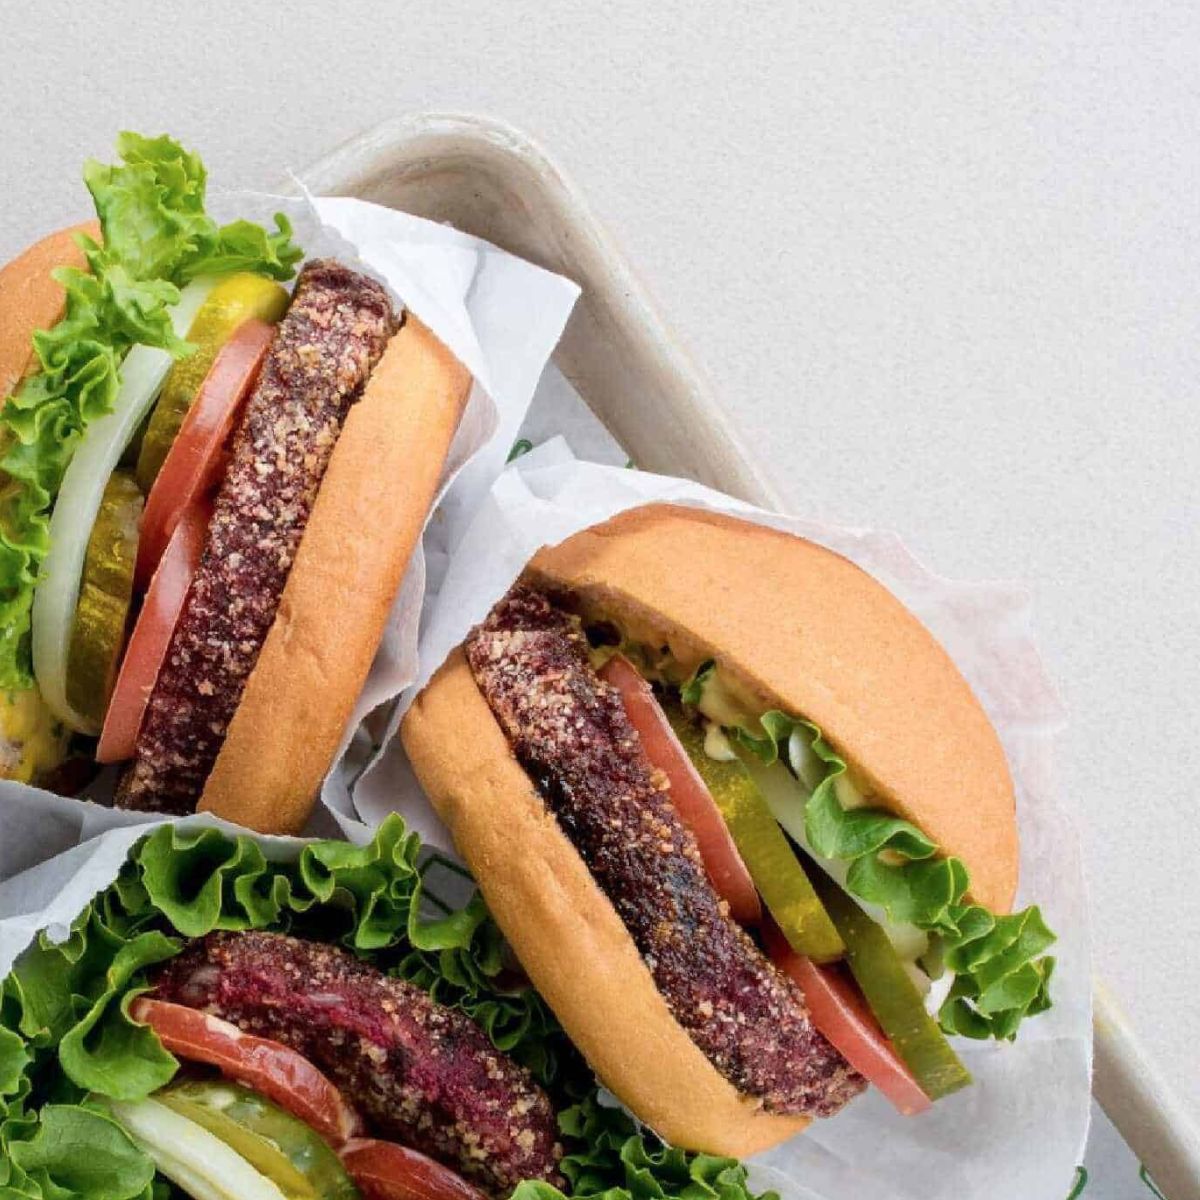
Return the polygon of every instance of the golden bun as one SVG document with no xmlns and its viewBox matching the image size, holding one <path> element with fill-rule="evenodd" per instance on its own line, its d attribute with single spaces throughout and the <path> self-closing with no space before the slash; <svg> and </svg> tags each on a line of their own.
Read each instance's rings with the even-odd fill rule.
<svg viewBox="0 0 1200 1200">
<path fill-rule="evenodd" d="M 350 719 L 383 634 L 389 612 L 436 493 L 442 469 L 469 393 L 471 375 L 410 312 L 372 373 L 361 399 L 352 407 L 333 452 L 270 629 L 197 807 L 261 832 L 296 833 L 303 828 Z"/>
<path fill-rule="evenodd" d="M 526 569 L 525 581 L 551 592 L 568 594 L 571 607 L 588 618 L 610 619 L 628 633 L 657 645 L 667 645 L 688 670 L 713 658 L 721 675 L 756 712 L 776 708 L 816 723 L 877 805 L 910 820 L 935 841 L 942 853 L 961 857 L 970 872 L 972 898 L 997 912 L 1010 910 L 1018 882 L 1018 842 L 1013 785 L 998 736 L 966 680 L 934 637 L 887 589 L 846 558 L 807 540 L 728 516 L 680 506 L 652 505 L 630 510 L 536 554 Z"/>
<path fill-rule="evenodd" d="M 711 658 L 739 702 L 758 712 L 776 708 L 816 721 L 877 803 L 915 821 L 947 852 L 963 857 L 971 872 L 973 897 L 999 911 L 1010 907 L 1017 880 L 1017 841 L 1012 786 L 999 740 L 966 682 L 935 639 L 884 587 L 844 558 L 807 541 L 748 522 L 678 506 L 652 505 L 630 511 L 537 553 L 521 577 L 590 620 L 612 621 L 629 637 L 670 651 L 688 670 Z M 742 1157 L 778 1143 L 804 1127 L 805 1121 L 769 1115 L 722 1078 L 673 1017 L 623 923 L 511 751 L 458 648 L 417 697 L 400 730 L 417 778 L 454 837 L 492 912 L 534 984 L 607 1087 L 664 1138 L 687 1148 Z"/>
<path fill-rule="evenodd" d="M 76 234 L 83 233 L 97 240 L 100 236 L 99 224 L 95 221 L 52 233 L 35 244 L 0 269 L 0 400 L 8 396 L 27 372 L 33 353 L 31 340 L 35 331 L 52 327 L 62 317 L 65 301 L 65 290 L 51 276 L 54 269 L 65 266 L 86 267 L 86 260 L 74 240 Z"/>
<path fill-rule="evenodd" d="M 621 919 L 512 754 L 459 649 L 454 651 L 413 704 L 402 723 L 401 737 L 421 785 L 452 834 L 489 907 L 529 977 L 602 1082 L 663 1138 L 685 1148 L 742 1157 L 773 1146 L 807 1127 L 807 1119 L 766 1114 L 756 1102 L 739 1094 L 702 1053 L 671 1013 Z"/>
</svg>

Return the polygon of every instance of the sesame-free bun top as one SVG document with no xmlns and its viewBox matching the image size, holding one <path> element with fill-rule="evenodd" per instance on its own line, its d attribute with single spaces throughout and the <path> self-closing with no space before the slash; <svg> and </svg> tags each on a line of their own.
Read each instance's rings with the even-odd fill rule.
<svg viewBox="0 0 1200 1200">
<path fill-rule="evenodd" d="M 30 247 L 0 270 L 0 403 L 12 392 L 28 368 L 33 351 L 31 338 L 36 330 L 52 328 L 61 317 L 65 302 L 64 288 L 52 278 L 52 271 L 62 266 L 86 267 L 83 252 L 75 245 L 74 236 L 80 232 L 99 240 L 100 232 L 98 223 L 92 222 L 53 233 Z"/>
<path fill-rule="evenodd" d="M 970 897 L 997 912 L 1010 910 L 1018 879 L 1018 839 L 1012 782 L 998 737 L 970 687 L 935 638 L 887 589 L 847 559 L 807 540 L 746 521 L 683 506 L 652 505 L 630 510 L 538 553 L 526 568 L 524 580 L 561 597 L 587 620 L 610 620 L 628 636 L 656 647 L 667 646 L 688 671 L 710 658 L 743 705 L 758 713 L 776 708 L 815 723 L 848 764 L 873 803 L 912 821 L 937 844 L 941 853 L 961 857 L 971 874 Z"/>
</svg>

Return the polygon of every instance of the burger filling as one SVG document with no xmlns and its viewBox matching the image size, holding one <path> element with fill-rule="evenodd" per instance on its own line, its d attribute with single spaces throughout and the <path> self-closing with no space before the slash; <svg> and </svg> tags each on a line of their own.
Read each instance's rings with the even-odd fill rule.
<svg viewBox="0 0 1200 1200">
<path fill-rule="evenodd" d="M 288 305 L 287 280 L 301 254 L 282 215 L 273 232 L 242 221 L 219 227 L 204 211 L 206 175 L 201 161 L 167 137 L 149 138 L 126 132 L 117 142 L 122 162 L 109 166 L 90 162 L 83 173 L 99 217 L 100 237 L 76 236 L 87 267 L 57 273 L 65 293 L 62 318 L 33 337 L 29 371 L 0 406 L 0 685 L 7 701 L 0 709 L 0 757 L 11 760 L 2 774 L 42 782 L 79 775 L 63 768 L 74 746 L 69 733 L 97 736 L 106 717 L 133 616 L 143 601 L 147 580 L 133 586 L 140 530 L 150 518 L 142 509 L 168 458 L 180 448 L 194 460 L 202 447 L 211 461 L 224 454 L 223 440 L 188 434 L 184 423 L 210 369 L 246 322 L 276 323 Z M 160 514 L 177 524 L 179 509 L 196 495 L 174 488 Z"/>
<path fill-rule="evenodd" d="M 863 1088 L 863 1080 L 813 1026 L 799 990 L 767 961 L 744 928 L 736 923 L 707 876 L 696 838 L 673 807 L 666 776 L 647 759 L 616 689 L 599 678 L 589 661 L 588 642 L 578 624 L 538 592 L 519 588 L 508 595 L 470 637 L 464 648 L 474 676 L 520 761 L 623 920 L 673 1014 L 712 1063 L 740 1092 L 758 1098 L 772 1112 L 830 1116 Z"/>
<path fill-rule="evenodd" d="M 312 506 L 344 421 L 397 326 L 390 302 L 381 285 L 336 263 L 313 260 L 302 271 L 289 310 L 278 327 L 232 441 L 228 467 L 216 491 L 202 555 L 192 577 L 138 731 L 133 760 L 118 790 L 118 804 L 132 808 L 184 813 L 194 808 L 274 618 Z"/>
<path fill-rule="evenodd" d="M 380 284 L 334 261 L 307 262 L 291 295 L 284 287 L 301 256 L 283 217 L 274 234 L 243 221 L 219 228 L 204 212 L 205 174 L 202 163 L 169 139 L 125 134 L 119 144 L 123 163 L 84 172 L 101 222 L 101 241 L 81 238 L 89 270 L 65 273 L 66 308 L 59 325 L 34 337 L 34 368 L 0 412 L 0 777 L 86 784 L 92 773 L 62 769 L 73 748 L 77 764 L 122 763 L 115 801 L 131 809 L 187 813 L 196 807 L 275 616 L 312 507 L 344 421 L 401 320 Z"/>
<path fill-rule="evenodd" d="M 328 1081 L 330 1093 L 353 1114 L 344 1141 L 355 1135 L 365 1121 L 375 1135 L 399 1142 L 449 1166 L 489 1193 L 505 1194 L 525 1178 L 559 1182 L 558 1163 L 561 1153 L 551 1102 L 528 1072 L 496 1050 L 485 1034 L 466 1015 L 438 1004 L 413 984 L 387 976 L 336 947 L 268 932 L 214 933 L 190 946 L 167 966 L 142 1014 L 171 1047 L 186 1045 L 186 1034 L 172 1032 L 176 1006 L 203 1011 L 210 1029 L 230 1026 L 236 1048 L 239 1033 L 284 1047 L 298 1055 Z"/>
<path fill-rule="evenodd" d="M 684 662 L 648 628 L 622 628 L 593 612 L 577 616 L 568 597 L 552 597 L 518 584 L 466 640 L 466 656 L 476 682 L 522 765 L 626 925 L 673 1014 L 723 1075 L 770 1110 L 829 1115 L 861 1089 L 860 1073 L 909 1114 L 971 1082 L 947 1035 L 1011 1039 L 1024 1018 L 1045 1010 L 1054 960 L 1044 953 L 1054 939 L 1036 907 L 1000 917 L 966 899 L 970 879 L 962 861 L 946 856 L 915 826 L 875 806 L 853 769 L 803 715 L 761 710 L 713 660 Z"/>
</svg>

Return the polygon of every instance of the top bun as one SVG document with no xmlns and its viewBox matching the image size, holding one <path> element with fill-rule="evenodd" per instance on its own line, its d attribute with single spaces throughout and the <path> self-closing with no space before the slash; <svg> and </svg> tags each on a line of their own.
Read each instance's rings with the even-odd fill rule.
<svg viewBox="0 0 1200 1200">
<path fill-rule="evenodd" d="M 844 557 L 799 537 L 707 511 L 668 505 L 652 505 L 628 511 L 538 553 L 526 568 L 525 581 L 552 593 L 570 593 L 570 605 L 588 619 L 610 619 L 636 640 L 668 647 L 688 671 L 710 658 L 741 699 L 758 711 L 776 708 L 812 721 L 850 765 L 856 780 L 876 804 L 914 823 L 936 842 L 941 853 L 961 858 L 971 874 L 970 897 L 996 912 L 1010 911 L 1018 880 L 1018 844 L 1013 787 L 999 739 L 973 692 L 939 643 L 888 590 Z"/>
<path fill-rule="evenodd" d="M 35 331 L 52 327 L 61 317 L 65 302 L 65 289 L 51 277 L 52 270 L 63 266 L 86 267 L 86 259 L 73 240 L 76 233 L 84 233 L 98 240 L 101 232 L 98 223 L 92 222 L 53 233 L 32 246 L 0 270 L 0 400 L 9 395 L 26 372 L 32 356 L 31 338 Z"/>
</svg>

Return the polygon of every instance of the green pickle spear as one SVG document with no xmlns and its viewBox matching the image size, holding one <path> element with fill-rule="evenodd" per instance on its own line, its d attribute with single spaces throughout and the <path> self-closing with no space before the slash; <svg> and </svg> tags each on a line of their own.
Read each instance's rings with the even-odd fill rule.
<svg viewBox="0 0 1200 1200">
<path fill-rule="evenodd" d="M 971 1076 L 932 1017 L 927 1013 L 921 994 L 881 926 L 871 919 L 837 884 L 814 867 L 815 884 L 826 909 L 847 945 L 847 963 L 869 1006 L 894 1047 L 925 1093 L 934 1101 L 970 1084 Z"/>
<path fill-rule="evenodd" d="M 99 732 L 115 681 L 129 616 L 138 539 L 138 524 L 143 506 L 143 495 L 129 472 L 117 470 L 108 481 L 87 546 L 78 603 L 67 658 L 67 698 L 72 708 Z"/>
<path fill-rule="evenodd" d="M 821 903 L 800 862 L 751 777 L 741 762 L 713 760 L 705 751 L 703 730 L 688 718 L 679 705 L 670 700 L 664 705 L 673 729 L 718 806 L 746 866 L 773 919 L 795 951 L 821 964 L 836 960 L 846 953 L 843 941 Z"/>
<path fill-rule="evenodd" d="M 278 1186 L 289 1200 L 357 1200 L 359 1193 L 332 1148 L 310 1126 L 246 1088 L 221 1081 L 194 1081 L 171 1086 L 153 1098 L 212 1133 Z"/>
<path fill-rule="evenodd" d="M 277 283 L 252 273 L 242 272 L 221 280 L 208 295 L 189 328 L 187 340 L 197 348 L 191 355 L 175 363 L 167 377 L 142 438 L 137 463 L 137 481 L 147 495 L 202 383 L 222 346 L 246 320 L 255 318 L 272 323 L 277 322 L 286 310 L 289 298 L 287 291 Z"/>
</svg>

